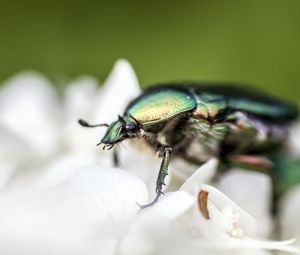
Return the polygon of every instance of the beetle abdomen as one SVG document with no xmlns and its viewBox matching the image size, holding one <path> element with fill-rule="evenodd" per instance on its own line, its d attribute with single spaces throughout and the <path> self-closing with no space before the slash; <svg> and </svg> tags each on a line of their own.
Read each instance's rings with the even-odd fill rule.
<svg viewBox="0 0 300 255">
<path fill-rule="evenodd" d="M 209 94 L 214 101 L 213 97 L 222 97 L 226 100 L 229 111 L 242 111 L 273 122 L 288 122 L 296 119 L 298 115 L 298 108 L 294 105 L 271 96 L 256 92 L 256 91 L 246 88 L 239 87 L 226 84 L 213 84 L 208 86 L 194 85 L 188 86 L 196 90 L 198 94 Z"/>
<path fill-rule="evenodd" d="M 292 121 L 296 119 L 298 115 L 298 109 L 294 106 L 282 101 L 278 101 L 275 103 L 269 103 L 261 101 L 253 101 L 247 98 L 242 98 L 238 99 L 234 98 L 230 100 L 229 106 L 234 110 L 243 111 L 255 115 L 274 122 L 287 122 Z"/>
<path fill-rule="evenodd" d="M 152 91 L 158 90 L 163 90 L 167 88 L 180 89 L 185 89 L 196 96 L 194 97 L 201 98 L 205 103 L 226 102 L 226 109 L 227 114 L 236 111 L 242 111 L 272 122 L 281 123 L 289 122 L 295 120 L 299 114 L 297 106 L 263 93 L 239 86 L 234 86 L 227 83 L 204 84 L 190 83 L 174 83 L 170 84 L 159 85 L 152 88 Z"/>
</svg>

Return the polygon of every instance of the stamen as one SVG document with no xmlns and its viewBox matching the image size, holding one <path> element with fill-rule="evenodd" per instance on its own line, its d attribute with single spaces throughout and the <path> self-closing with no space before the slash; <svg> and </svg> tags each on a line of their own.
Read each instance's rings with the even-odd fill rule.
<svg viewBox="0 0 300 255">
<path fill-rule="evenodd" d="M 209 214 L 207 206 L 208 196 L 209 192 L 201 190 L 198 195 L 198 206 L 201 213 L 204 218 L 208 220 L 210 218 L 209 215 Z"/>
</svg>

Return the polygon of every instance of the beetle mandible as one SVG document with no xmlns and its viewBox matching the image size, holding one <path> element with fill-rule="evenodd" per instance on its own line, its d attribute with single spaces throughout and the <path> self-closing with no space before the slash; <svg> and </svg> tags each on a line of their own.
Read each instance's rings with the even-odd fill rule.
<svg viewBox="0 0 300 255">
<path fill-rule="evenodd" d="M 100 144 L 104 144 L 104 148 L 110 149 L 116 144 L 126 139 L 135 138 L 145 139 L 148 144 L 157 151 L 162 159 L 156 185 L 156 196 L 153 201 L 140 207 L 145 208 L 154 204 L 163 193 L 162 190 L 165 178 L 168 174 L 168 167 L 171 155 L 182 157 L 191 162 L 201 164 L 205 162 L 211 157 L 217 157 L 226 164 L 236 163 L 245 165 L 250 168 L 261 168 L 268 169 L 270 164 L 265 155 L 279 148 L 284 144 L 289 126 L 298 117 L 298 108 L 290 103 L 238 86 L 226 84 L 173 83 L 153 86 L 147 89 L 139 96 L 128 104 L 123 115 L 109 125 L 105 124 L 91 125 L 80 119 L 79 124 L 86 127 L 107 126 L 107 130 Z"/>
</svg>

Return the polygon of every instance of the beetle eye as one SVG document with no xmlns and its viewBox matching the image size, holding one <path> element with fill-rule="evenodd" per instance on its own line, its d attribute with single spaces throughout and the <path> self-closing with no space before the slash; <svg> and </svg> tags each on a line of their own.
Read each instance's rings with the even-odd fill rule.
<svg viewBox="0 0 300 255">
<path fill-rule="evenodd" d="M 127 134 L 130 135 L 135 133 L 137 127 L 136 126 L 134 123 L 130 123 L 125 125 L 125 129 Z"/>
</svg>

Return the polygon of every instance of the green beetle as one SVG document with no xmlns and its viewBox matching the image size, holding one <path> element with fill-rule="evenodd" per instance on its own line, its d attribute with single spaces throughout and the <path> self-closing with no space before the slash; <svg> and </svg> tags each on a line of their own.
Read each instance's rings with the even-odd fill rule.
<svg viewBox="0 0 300 255">
<path fill-rule="evenodd" d="M 159 151 L 159 155 L 163 158 L 157 180 L 156 189 L 157 197 L 150 203 L 142 206 L 143 209 L 156 203 L 162 193 L 165 178 L 168 173 L 168 167 L 171 155 L 182 157 L 191 162 L 200 164 L 205 162 L 213 156 L 217 157 L 225 164 L 237 163 L 245 165 L 251 168 L 266 169 L 270 168 L 270 162 L 265 156 L 281 147 L 284 143 L 290 123 L 298 117 L 298 108 L 292 104 L 246 89 L 226 84 L 164 84 L 153 86 L 146 90 L 138 97 L 129 103 L 122 116 L 109 125 L 105 124 L 91 125 L 82 120 L 78 120 L 80 124 L 86 127 L 107 126 L 108 128 L 100 144 L 104 144 L 104 148 L 110 149 L 117 143 L 130 138 L 138 138 L 145 139 L 152 148 Z"/>
</svg>

